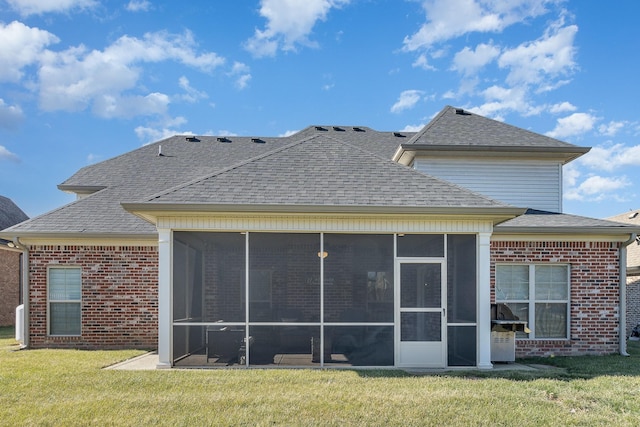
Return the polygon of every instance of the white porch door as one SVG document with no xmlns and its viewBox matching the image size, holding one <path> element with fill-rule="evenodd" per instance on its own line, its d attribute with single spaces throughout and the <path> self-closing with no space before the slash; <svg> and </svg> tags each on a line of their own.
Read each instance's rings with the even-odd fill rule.
<svg viewBox="0 0 640 427">
<path fill-rule="evenodd" d="M 446 366 L 446 284 L 444 279 L 445 261 L 429 261 L 425 262 L 407 261 L 399 261 L 397 267 L 399 274 L 399 298 L 396 298 L 396 330 L 397 366 L 402 367 L 431 368 L 441 368 Z"/>
</svg>

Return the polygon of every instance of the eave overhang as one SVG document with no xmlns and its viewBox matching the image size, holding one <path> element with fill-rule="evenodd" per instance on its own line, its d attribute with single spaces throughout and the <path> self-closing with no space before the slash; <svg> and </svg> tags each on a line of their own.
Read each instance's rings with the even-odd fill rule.
<svg viewBox="0 0 640 427">
<path fill-rule="evenodd" d="M 396 151 L 392 160 L 409 167 L 416 157 L 422 155 L 430 157 L 442 157 L 446 158 L 457 157 L 481 157 L 556 160 L 560 160 L 565 164 L 585 154 L 590 151 L 590 147 L 580 147 L 576 146 L 568 147 L 536 147 L 520 146 L 460 145 L 406 144 L 401 144 Z"/>
<path fill-rule="evenodd" d="M 92 194 L 107 188 L 106 186 L 98 186 L 76 185 L 72 185 L 60 184 L 56 187 L 60 190 L 64 192 L 77 194 L 86 195 Z"/>
<path fill-rule="evenodd" d="M 621 243 L 635 238 L 638 231 L 637 229 L 621 227 L 591 226 L 578 226 L 574 227 L 568 226 L 544 227 L 539 226 L 527 227 L 502 227 L 498 225 L 494 230 L 492 236 L 492 240 L 503 241 L 521 241 L 525 240 L 538 241 L 598 241 L 617 242 Z"/>
<path fill-rule="evenodd" d="M 94 239 L 144 240 L 149 239 L 157 239 L 157 234 L 153 233 L 119 233 L 97 232 L 85 232 L 81 230 L 69 230 L 71 231 L 59 232 L 50 232 L 16 231 L 4 232 L 0 231 L 0 238 L 13 241 L 15 238 L 44 239 L 50 240 L 57 239 L 80 238 L 89 240 Z"/>
<path fill-rule="evenodd" d="M 445 217 L 449 219 L 476 219 L 492 221 L 494 225 L 514 218 L 525 213 L 526 209 L 508 206 L 500 207 L 423 207 L 403 206 L 399 207 L 379 206 L 345 206 L 323 205 L 279 205 L 259 204 L 254 205 L 216 204 L 174 204 L 152 203 L 122 203 L 122 207 L 129 212 L 151 223 L 156 223 L 158 217 L 173 216 L 201 216 L 209 214 L 223 214 L 228 215 L 241 214 L 312 215 L 324 215 L 328 216 L 341 215 L 395 216 L 412 215 L 418 215 L 432 217 Z"/>
</svg>

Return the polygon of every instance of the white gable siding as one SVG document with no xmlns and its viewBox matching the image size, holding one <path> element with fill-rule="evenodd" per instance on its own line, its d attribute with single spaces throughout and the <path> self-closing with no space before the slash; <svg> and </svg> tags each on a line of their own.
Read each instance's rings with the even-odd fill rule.
<svg viewBox="0 0 640 427">
<path fill-rule="evenodd" d="M 535 161 L 492 159 L 450 159 L 416 158 L 414 162 L 414 168 L 420 171 L 456 184 L 492 198 L 519 207 L 524 207 L 554 212 L 562 212 L 562 166 L 559 162 L 551 161 Z"/>
</svg>

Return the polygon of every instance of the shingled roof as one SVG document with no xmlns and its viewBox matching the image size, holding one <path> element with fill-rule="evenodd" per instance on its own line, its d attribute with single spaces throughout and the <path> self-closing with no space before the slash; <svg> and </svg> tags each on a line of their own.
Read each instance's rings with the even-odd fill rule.
<svg viewBox="0 0 640 427">
<path fill-rule="evenodd" d="M 4 196 L 0 196 L 0 230 L 4 229 L 19 223 L 28 219 L 28 216 L 10 199 Z"/>
<path fill-rule="evenodd" d="M 489 212 L 493 207 L 503 211 L 517 211 L 513 207 L 436 178 L 421 173 L 371 153 L 354 145 L 321 133 L 229 167 L 188 183 L 168 190 L 147 199 L 146 203 L 128 204 L 128 209 L 159 209 L 153 205 L 172 206 L 172 210 L 181 209 L 176 205 L 183 205 L 185 210 L 197 210 L 213 206 L 218 210 L 242 210 L 247 207 L 267 210 L 276 205 L 279 211 L 286 207 L 292 211 L 338 211 L 355 208 L 363 212 L 370 208 L 383 209 L 390 213 L 410 209 L 430 209 L 445 208 L 454 214 L 457 209 L 473 209 L 478 214 L 482 208 Z"/>
<path fill-rule="evenodd" d="M 529 209 L 522 215 L 504 222 L 495 227 L 494 233 L 546 233 L 556 234 L 579 233 L 595 233 L 599 232 L 609 234 L 617 234 L 628 235 L 632 233 L 640 231 L 639 227 L 603 219 L 599 219 L 569 214 L 543 211 L 533 209 Z"/>
<path fill-rule="evenodd" d="M 316 135 L 337 138 L 364 151 L 387 158 L 394 152 L 400 141 L 412 137 L 415 133 L 380 132 L 364 126 L 320 126 L 309 127 L 288 137 L 193 136 L 181 135 L 168 138 L 96 164 L 84 167 L 58 186 L 60 190 L 89 195 L 52 211 L 46 213 L 7 230 L 16 234 L 48 235 L 74 234 L 87 236 L 94 235 L 127 236 L 152 236 L 157 232 L 153 225 L 124 210 L 121 205 L 121 201 L 144 200 L 151 195 L 217 172 L 260 155 L 265 154 Z"/>
<path fill-rule="evenodd" d="M 474 150 L 537 150 L 563 156 L 575 157 L 589 150 L 447 106 L 420 132 L 380 132 L 364 126 L 311 126 L 287 137 L 175 136 L 81 169 L 58 187 L 62 190 L 87 195 L 74 202 L 5 230 L 3 236 L 32 235 L 62 235 L 151 237 L 157 234 L 155 226 L 130 213 L 141 209 L 158 211 L 171 205 L 172 210 L 230 211 L 234 210 L 310 212 L 402 212 L 439 213 L 454 212 L 472 214 L 502 212 L 503 219 L 523 210 L 502 203 L 401 165 L 391 159 L 399 147 L 414 150 Z M 507 221 L 496 228 L 496 232 L 543 231 L 545 226 L 557 225 L 556 230 L 619 229 L 616 224 L 567 215 L 545 216 L 539 212 L 530 211 L 526 215 Z"/>
<path fill-rule="evenodd" d="M 475 114 L 463 109 L 446 106 L 427 125 L 411 138 L 402 144 L 394 156 L 394 159 L 404 164 L 410 164 L 414 156 L 418 153 L 426 154 L 436 152 L 491 152 L 493 156 L 502 153 L 506 153 L 510 156 L 527 153 L 552 157 L 568 162 L 590 151 L 590 147 L 581 147 L 495 120 Z"/>
<path fill-rule="evenodd" d="M 627 274 L 636 276 L 640 276 L 640 240 L 628 246 L 627 251 Z M 635 226 L 640 228 L 640 209 L 636 209 L 608 218 L 608 220 Z"/>
</svg>

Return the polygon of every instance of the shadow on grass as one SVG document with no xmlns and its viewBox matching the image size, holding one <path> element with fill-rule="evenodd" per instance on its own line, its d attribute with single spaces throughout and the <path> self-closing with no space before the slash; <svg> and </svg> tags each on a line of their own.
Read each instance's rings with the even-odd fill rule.
<svg viewBox="0 0 640 427">
<path fill-rule="evenodd" d="M 531 381 L 539 379 L 571 380 L 578 379 L 588 379 L 603 376 L 635 376 L 640 377 L 640 341 L 629 341 L 627 345 L 630 356 L 613 355 L 601 356 L 549 357 L 539 357 L 520 359 L 511 368 L 507 365 L 499 365 L 500 369 L 487 370 L 469 369 L 415 371 L 391 370 L 359 370 L 355 371 L 360 377 L 379 377 L 396 378 L 422 376 L 432 376 L 477 379 L 507 379 L 517 381 Z M 530 369 L 522 369 L 523 366 Z"/>
<path fill-rule="evenodd" d="M 627 346 L 629 356 L 614 355 L 600 356 L 552 357 L 541 357 L 518 359 L 512 369 L 507 365 L 500 365 L 498 369 L 489 370 L 467 369 L 412 371 L 406 371 L 399 369 L 370 369 L 352 370 L 359 376 L 365 378 L 412 378 L 418 376 L 433 376 L 457 378 L 482 379 L 507 379 L 517 381 L 531 381 L 539 379 L 571 380 L 576 379 L 588 379 L 603 376 L 617 376 L 640 377 L 640 341 L 628 341 Z M 0 339 L 14 344 L 15 330 L 13 326 L 2 326 L 0 330 Z M 524 366 L 532 369 L 523 370 L 519 367 Z"/>
<path fill-rule="evenodd" d="M 15 337 L 15 330 L 13 326 L 1 326 L 0 329 L 0 339 L 14 339 Z"/>
</svg>

